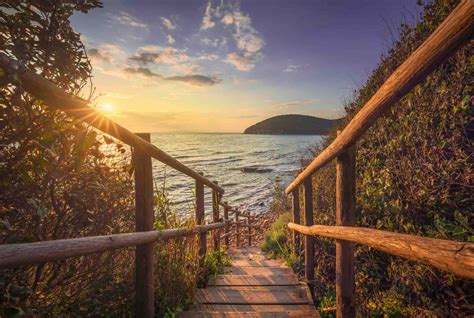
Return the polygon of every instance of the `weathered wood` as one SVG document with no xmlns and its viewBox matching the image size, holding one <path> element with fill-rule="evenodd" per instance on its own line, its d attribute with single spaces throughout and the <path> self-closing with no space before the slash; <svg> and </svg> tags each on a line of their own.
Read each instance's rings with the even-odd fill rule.
<svg viewBox="0 0 474 318">
<path fill-rule="evenodd" d="M 297 188 L 292 191 L 292 219 L 293 223 L 300 224 L 300 212 L 299 193 L 298 188 Z M 300 255 L 301 247 L 300 239 L 300 235 L 295 231 L 292 231 L 292 235 L 294 247 L 294 254 L 296 255 Z"/>
<path fill-rule="evenodd" d="M 474 31 L 474 0 L 463 0 L 416 51 L 401 64 L 349 123 L 338 137 L 311 162 L 293 181 L 286 189 L 287 195 L 312 174 L 335 158 L 354 143 L 382 116 L 407 93 L 426 78 L 434 69 L 440 65 L 459 48 L 470 40 Z"/>
<path fill-rule="evenodd" d="M 235 241 L 236 247 L 239 247 L 240 245 L 240 228 L 239 215 L 240 213 L 237 209 L 235 212 Z"/>
<path fill-rule="evenodd" d="M 307 235 L 304 237 L 305 241 L 305 278 L 307 282 L 310 289 L 312 295 L 314 295 L 314 256 L 315 252 L 314 247 L 314 237 L 310 235 Z M 304 213 L 305 225 L 310 226 L 314 224 L 313 218 L 312 181 L 311 176 L 305 180 L 303 184 L 304 194 Z"/>
<path fill-rule="evenodd" d="M 226 273 L 236 275 L 282 275 L 291 274 L 294 272 L 290 268 L 282 267 L 265 267 L 251 266 L 245 267 L 235 266 L 231 266 L 226 268 Z"/>
<path fill-rule="evenodd" d="M 251 229 L 252 227 L 251 222 L 251 218 L 250 214 L 247 218 L 248 232 L 248 245 L 251 246 L 252 244 Z"/>
<path fill-rule="evenodd" d="M 152 231 L 154 224 L 154 200 L 153 177 L 151 157 L 143 153 L 139 150 L 132 151 L 132 161 L 134 169 L 135 189 L 136 221 L 136 232 Z M 154 279 L 153 242 L 142 245 L 138 245 L 135 250 L 135 301 L 136 299 L 135 311 L 137 317 L 154 317 Z M 137 134 L 137 136 L 150 143 L 150 133 Z"/>
<path fill-rule="evenodd" d="M 117 249 L 145 244 L 161 240 L 167 240 L 180 237 L 183 237 L 215 230 L 224 227 L 224 223 L 218 223 L 214 224 L 202 225 L 189 228 L 182 228 L 157 231 L 158 230 L 143 232 L 109 235 L 60 240 L 46 241 L 34 243 L 8 244 L 0 245 L 0 268 L 11 267 L 33 264 L 39 264 L 51 261 L 63 260 L 69 258 L 93 254 Z"/>
<path fill-rule="evenodd" d="M 230 245 L 230 241 L 229 222 L 229 207 L 227 203 L 228 202 L 224 202 L 224 206 L 223 204 L 224 210 L 224 222 L 225 220 L 224 235 L 225 245 L 227 249 L 228 249 Z"/>
<path fill-rule="evenodd" d="M 337 157 L 336 172 L 336 225 L 341 226 L 355 226 L 355 179 L 356 149 L 354 144 Z M 354 260 L 354 243 L 348 241 L 336 240 L 336 305 L 337 309 L 336 313 L 337 317 L 356 317 L 355 304 L 355 283 Z"/>
<path fill-rule="evenodd" d="M 234 266 L 243 267 L 255 266 L 264 267 L 277 267 L 288 268 L 288 267 L 284 261 L 279 259 L 265 259 L 261 260 L 257 259 L 257 260 L 251 258 L 247 258 L 243 259 L 235 258 L 237 259 L 233 259 L 232 263 Z"/>
<path fill-rule="evenodd" d="M 439 269 L 447 271 L 463 277 L 474 279 L 474 243 L 452 241 L 383 231 L 360 227 L 334 226 L 314 225 L 309 227 L 292 223 L 288 223 L 289 228 L 300 232 L 307 235 L 316 235 L 364 244 L 376 249 L 411 260 L 435 267 Z"/>
<path fill-rule="evenodd" d="M 150 143 L 145 141 L 124 127 L 116 123 L 93 108 L 88 105 L 87 101 L 66 92 L 41 76 L 23 67 L 16 61 L 10 58 L 5 54 L 0 52 L 0 67 L 7 70 L 15 66 L 18 68 L 17 74 L 23 88 L 32 95 L 54 108 L 62 110 L 70 116 L 87 123 L 103 132 L 108 134 L 144 153 L 193 178 L 199 180 L 209 187 L 223 194 L 224 190 L 220 187 L 201 175 Z"/>
<path fill-rule="evenodd" d="M 192 317 L 205 317 L 209 318 L 216 317 L 225 317 L 232 318 L 230 317 L 263 318 L 315 318 L 320 317 L 318 311 L 313 307 L 307 304 L 303 305 L 251 305 L 247 304 L 243 305 L 225 304 L 203 304 L 201 305 L 196 305 L 192 306 L 190 311 L 184 312 L 178 316 L 181 318 Z"/>
<path fill-rule="evenodd" d="M 218 190 L 217 191 L 213 189 L 212 192 L 212 208 L 213 222 L 215 223 L 219 222 L 219 217 L 220 219 L 219 212 L 219 200 L 220 202 Z M 213 236 L 213 247 L 214 251 L 219 251 L 220 247 L 220 231 L 215 231 L 212 236 Z M 218 183 L 214 181 L 215 184 L 219 184 Z"/>
<path fill-rule="evenodd" d="M 204 224 L 204 219 L 205 215 L 204 208 L 204 186 L 201 181 L 196 179 L 195 182 L 195 206 L 196 212 L 195 210 L 196 225 L 200 225 Z M 201 233 L 198 238 L 198 252 L 199 266 L 202 271 L 205 265 L 205 259 L 207 251 L 207 233 Z"/>
<path fill-rule="evenodd" d="M 299 285 L 298 277 L 294 274 L 288 274 L 286 275 L 220 275 L 216 277 L 212 277 L 209 282 L 208 286 L 281 286 L 283 285 L 288 286 L 295 285 Z M 237 265 L 234 260 L 233 264 Z"/>
<path fill-rule="evenodd" d="M 313 302 L 307 294 L 307 289 L 303 286 L 232 286 L 228 287 L 222 286 L 212 286 L 197 291 L 196 297 L 196 301 L 201 304 L 286 304 L 309 304 Z"/>
</svg>

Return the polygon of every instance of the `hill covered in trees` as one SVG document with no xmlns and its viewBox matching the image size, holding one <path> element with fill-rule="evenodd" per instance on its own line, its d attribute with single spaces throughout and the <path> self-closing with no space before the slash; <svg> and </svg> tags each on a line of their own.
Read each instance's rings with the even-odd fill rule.
<svg viewBox="0 0 474 318">
<path fill-rule="evenodd" d="M 313 116 L 293 114 L 289 114 L 287 115 L 282 115 L 269 118 L 255 124 L 245 129 L 244 134 L 270 134 L 293 135 L 326 135 L 332 127 L 334 127 L 340 120 L 338 119 L 334 120 L 315 117 Z"/>
</svg>

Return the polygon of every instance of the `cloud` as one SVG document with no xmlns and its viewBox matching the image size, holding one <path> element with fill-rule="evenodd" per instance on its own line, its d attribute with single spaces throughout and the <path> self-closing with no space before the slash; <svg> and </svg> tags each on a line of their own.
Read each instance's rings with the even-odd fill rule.
<svg viewBox="0 0 474 318">
<path fill-rule="evenodd" d="M 296 108 L 305 107 L 315 103 L 319 101 L 316 99 L 305 99 L 303 100 L 297 100 L 283 103 L 279 103 L 271 105 L 270 104 L 270 108 L 278 110 L 283 110 L 292 108 Z"/>
<path fill-rule="evenodd" d="M 222 48 L 226 46 L 227 44 L 227 38 L 223 37 L 220 39 L 216 39 L 212 40 L 206 37 L 202 38 L 201 37 L 201 42 L 209 46 Z"/>
<path fill-rule="evenodd" d="M 241 71 L 249 71 L 255 67 L 256 57 L 254 54 L 229 53 L 226 58 L 225 62 L 232 65 L 237 69 Z"/>
<path fill-rule="evenodd" d="M 125 12 L 122 11 L 115 15 L 112 15 L 114 14 L 109 15 L 113 21 L 115 21 L 123 25 L 139 28 L 148 28 L 148 26 L 129 14 Z"/>
<path fill-rule="evenodd" d="M 142 65 L 146 65 L 150 63 L 178 64 L 186 62 L 190 60 L 190 57 L 182 50 L 171 47 L 147 46 L 138 49 L 137 53 L 133 56 L 128 59 Z"/>
<path fill-rule="evenodd" d="M 131 76 L 138 76 L 143 78 L 167 81 L 173 81 L 186 83 L 194 86 L 198 86 L 202 87 L 211 86 L 221 83 L 222 81 L 220 78 L 198 74 L 194 74 L 186 75 L 164 77 L 164 76 L 154 72 L 148 68 L 142 67 L 138 67 L 136 68 L 132 67 L 128 67 L 122 70 L 126 75 Z"/>
<path fill-rule="evenodd" d="M 175 43 L 175 39 L 170 35 L 167 35 L 167 43 L 171 45 L 173 45 Z"/>
<path fill-rule="evenodd" d="M 222 2 L 213 9 L 211 2 L 208 2 L 202 22 L 201 31 L 215 27 L 217 21 L 226 26 L 233 26 L 232 36 L 235 42 L 237 48 L 236 52 L 228 54 L 226 62 L 233 65 L 240 71 L 248 71 L 254 68 L 257 62 L 263 55 L 261 51 L 265 45 L 264 39 L 254 27 L 253 29 L 251 17 L 247 14 L 244 14 L 240 9 L 239 5 L 235 2 L 225 1 L 220 1 Z M 217 40 L 212 40 L 205 38 L 202 40 L 205 44 L 217 47 L 218 43 Z"/>
<path fill-rule="evenodd" d="M 164 27 L 169 30 L 173 30 L 176 29 L 176 26 L 171 22 L 172 21 L 168 19 L 163 17 L 160 17 L 160 19 Z"/>
<path fill-rule="evenodd" d="M 155 78 L 160 79 L 164 77 L 160 75 L 151 71 L 150 69 L 142 67 L 132 68 L 134 67 L 129 67 L 122 70 L 127 74 L 130 75 L 138 75 L 142 77 L 149 78 Z"/>
<path fill-rule="evenodd" d="M 309 66 L 307 65 L 300 65 L 288 64 L 286 68 L 286 69 L 283 70 L 283 72 L 296 72 L 300 70 L 303 66 Z"/>
<path fill-rule="evenodd" d="M 196 75 L 175 76 L 165 78 L 165 80 L 172 81 L 178 81 L 186 83 L 197 86 L 212 86 L 214 85 L 222 82 L 222 80 L 216 77 L 211 77 L 203 75 L 195 74 Z"/>
<path fill-rule="evenodd" d="M 210 61 L 218 59 L 220 57 L 216 54 L 204 54 L 199 56 L 198 55 L 197 60 L 206 60 Z"/>
<path fill-rule="evenodd" d="M 205 12 L 201 25 L 201 30 L 204 30 L 212 28 L 215 26 L 215 22 L 212 21 L 212 17 L 211 17 L 214 11 L 211 6 L 211 2 L 209 1 L 207 4 Z"/>
<path fill-rule="evenodd" d="M 98 48 L 91 48 L 87 50 L 88 57 L 92 60 L 99 61 L 104 61 L 108 63 L 112 62 L 111 61 L 111 55 L 107 52 Z"/>
</svg>

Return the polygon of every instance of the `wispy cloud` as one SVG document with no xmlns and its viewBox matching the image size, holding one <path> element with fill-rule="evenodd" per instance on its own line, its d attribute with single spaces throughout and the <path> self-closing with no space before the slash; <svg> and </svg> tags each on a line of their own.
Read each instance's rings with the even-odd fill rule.
<svg viewBox="0 0 474 318">
<path fill-rule="evenodd" d="M 110 63 L 111 61 L 111 57 L 109 53 L 103 50 L 96 48 L 91 48 L 87 50 L 88 57 L 92 60 L 100 61 L 104 61 Z"/>
<path fill-rule="evenodd" d="M 207 4 L 205 12 L 201 25 L 200 29 L 202 30 L 206 30 L 214 27 L 215 26 L 215 22 L 212 21 L 212 16 L 215 10 L 213 9 L 212 8 L 210 0 Z"/>
<path fill-rule="evenodd" d="M 123 11 L 122 11 L 117 14 L 111 14 L 109 15 L 112 20 L 124 25 L 137 28 L 148 28 L 148 25 L 145 24 L 140 21 L 131 15 Z"/>
<path fill-rule="evenodd" d="M 237 3 L 222 1 L 214 9 L 208 1 L 201 25 L 201 30 L 206 30 L 215 27 L 216 23 L 220 23 L 226 27 L 233 26 L 232 36 L 238 51 L 229 53 L 225 61 L 241 71 L 249 71 L 255 67 L 257 61 L 263 56 L 262 52 L 265 42 L 263 38 L 254 27 L 253 29 L 251 17 L 247 14 L 243 13 Z M 202 41 L 205 43 L 216 47 L 218 44 L 217 40 L 211 40 L 205 37 Z"/>
<path fill-rule="evenodd" d="M 167 42 L 169 45 L 173 45 L 176 41 L 175 40 L 171 35 L 167 35 Z"/>
<path fill-rule="evenodd" d="M 186 62 L 190 60 L 190 57 L 186 54 L 184 50 L 177 49 L 172 47 L 149 46 L 145 46 L 138 49 L 136 54 L 128 59 L 135 62 L 144 65 L 151 63 L 178 64 Z"/>
<path fill-rule="evenodd" d="M 300 71 L 299 70 L 304 66 L 302 65 L 288 64 L 286 68 L 282 71 L 284 72 L 288 72 L 288 73 Z"/>
<path fill-rule="evenodd" d="M 164 27 L 169 30 L 174 30 L 176 29 L 176 25 L 174 25 L 170 19 L 164 17 L 160 17 L 160 19 Z"/>
<path fill-rule="evenodd" d="M 285 110 L 297 108 L 306 107 L 313 104 L 317 103 L 319 101 L 316 99 L 305 99 L 301 100 L 297 100 L 281 103 L 274 104 L 269 106 L 271 109 L 280 110 Z"/>
<path fill-rule="evenodd" d="M 193 74 L 176 76 L 172 76 L 166 77 L 160 74 L 153 72 L 150 68 L 144 67 L 128 67 L 123 69 L 124 73 L 129 76 L 138 76 L 142 78 L 149 79 L 167 81 L 183 82 L 194 86 L 207 87 L 215 85 L 221 83 L 222 81 L 219 77 L 209 76 L 198 74 Z"/>
</svg>

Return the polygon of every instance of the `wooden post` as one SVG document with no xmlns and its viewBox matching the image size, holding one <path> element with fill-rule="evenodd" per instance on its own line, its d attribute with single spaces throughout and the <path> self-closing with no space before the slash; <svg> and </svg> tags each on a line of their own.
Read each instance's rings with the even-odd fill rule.
<svg viewBox="0 0 474 318">
<path fill-rule="evenodd" d="M 201 225 L 205 223 L 204 218 L 204 185 L 202 181 L 195 179 L 195 210 L 196 208 L 195 214 L 196 224 Z M 199 235 L 198 240 L 198 253 L 200 269 L 204 269 L 207 246 L 206 240 L 207 233 L 204 232 Z"/>
<path fill-rule="evenodd" d="M 248 244 L 250 247 L 252 243 L 251 234 L 251 217 L 250 212 L 247 219 L 248 231 Z"/>
<path fill-rule="evenodd" d="M 240 245 L 240 232 L 239 215 L 239 211 L 237 210 L 235 210 L 235 228 L 236 234 L 235 232 L 236 242 L 236 247 L 239 247 Z"/>
<path fill-rule="evenodd" d="M 293 223 L 298 224 L 300 224 L 300 213 L 299 196 L 299 192 L 298 187 L 292 191 L 292 218 Z M 294 246 L 294 254 L 296 255 L 300 255 L 301 248 L 300 247 L 300 236 L 296 231 L 292 231 L 293 240 Z"/>
<path fill-rule="evenodd" d="M 213 223 L 217 223 L 220 221 L 219 218 L 219 193 L 215 190 L 213 188 L 212 193 L 212 203 L 213 219 Z M 213 232 L 213 243 L 214 251 L 219 251 L 220 247 L 220 230 L 217 230 Z M 215 181 L 214 182 L 215 184 L 219 184 Z"/>
<path fill-rule="evenodd" d="M 228 235 L 229 231 L 229 224 L 227 223 L 229 220 L 228 211 L 229 213 L 228 206 L 228 202 L 224 202 L 224 221 L 226 222 L 225 225 L 224 229 L 225 241 L 226 248 L 228 249 L 230 244 L 230 239 Z"/>
<path fill-rule="evenodd" d="M 355 226 L 355 166 L 356 148 L 354 144 L 337 157 L 337 162 L 336 167 L 337 171 L 336 180 L 336 225 L 343 226 Z M 354 261 L 354 243 L 342 240 L 336 240 L 336 311 L 337 317 L 355 317 L 356 313 L 355 308 L 355 284 Z"/>
<path fill-rule="evenodd" d="M 154 198 L 152 167 L 151 157 L 135 149 L 132 153 L 132 160 L 134 168 L 135 190 L 136 220 L 136 231 L 140 232 L 153 230 L 154 218 L 154 208 L 153 204 Z M 135 311 L 137 317 L 154 317 L 154 279 L 153 242 L 148 244 L 138 245 L 135 250 L 135 259 L 136 307 Z M 150 133 L 136 134 L 150 143 Z"/>
<path fill-rule="evenodd" d="M 310 235 L 305 235 L 305 278 L 307 282 L 310 289 L 311 295 L 314 296 L 314 237 Z M 305 225 L 309 226 L 313 225 L 313 212 L 312 189 L 312 178 L 308 177 L 303 181 L 304 189 L 304 211 Z"/>
</svg>

